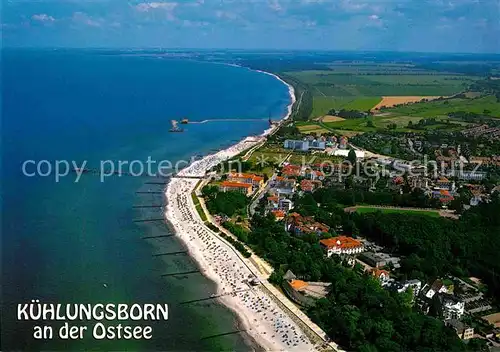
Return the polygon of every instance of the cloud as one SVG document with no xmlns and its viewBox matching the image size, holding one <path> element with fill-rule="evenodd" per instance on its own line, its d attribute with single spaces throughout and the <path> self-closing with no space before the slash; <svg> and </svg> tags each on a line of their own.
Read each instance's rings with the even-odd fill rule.
<svg viewBox="0 0 500 352">
<path fill-rule="evenodd" d="M 147 12 L 151 10 L 163 9 L 164 10 L 171 11 L 175 9 L 178 5 L 178 3 L 172 2 L 151 2 L 147 3 L 142 3 L 135 5 L 135 9 L 140 12 Z"/>
<path fill-rule="evenodd" d="M 36 14 L 31 17 L 32 20 L 47 23 L 54 22 L 55 20 L 56 19 L 52 16 L 43 13 L 41 14 Z"/>
<path fill-rule="evenodd" d="M 72 21 L 75 23 L 92 27 L 102 27 L 100 26 L 104 23 L 104 19 L 95 19 L 91 17 L 85 13 L 81 12 L 75 12 L 72 17 Z"/>
<path fill-rule="evenodd" d="M 385 24 L 383 20 L 381 19 L 379 15 L 373 14 L 368 17 L 369 21 L 366 25 L 366 26 L 370 27 L 385 28 Z"/>
<path fill-rule="evenodd" d="M 269 0 L 269 8 L 275 11 L 281 11 L 283 9 L 281 5 L 278 0 Z"/>
</svg>

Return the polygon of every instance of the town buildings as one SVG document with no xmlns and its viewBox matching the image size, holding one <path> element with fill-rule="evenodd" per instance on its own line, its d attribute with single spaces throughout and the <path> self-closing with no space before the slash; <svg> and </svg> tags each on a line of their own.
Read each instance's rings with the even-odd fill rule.
<svg viewBox="0 0 500 352">
<path fill-rule="evenodd" d="M 339 236 L 326 239 L 320 240 L 320 244 L 326 251 L 328 257 L 334 254 L 340 255 L 341 254 L 355 254 L 363 252 L 364 248 L 363 244 L 359 241 L 351 237 L 345 236 Z"/>
<path fill-rule="evenodd" d="M 392 280 L 388 280 L 382 283 L 384 287 L 385 288 L 396 292 L 401 293 L 408 291 L 408 289 L 412 289 L 413 295 L 413 300 L 415 300 L 417 296 L 418 296 L 420 292 L 422 287 L 422 283 L 420 280 L 414 279 L 413 280 L 399 281 Z"/>
<path fill-rule="evenodd" d="M 424 286 L 422 290 L 426 298 L 432 299 L 433 298 L 435 294 L 442 293 L 448 293 L 452 291 L 452 287 L 447 287 L 442 280 L 438 279 L 431 284 L 427 284 Z"/>
<path fill-rule="evenodd" d="M 243 183 L 252 185 L 254 189 L 258 189 L 264 185 L 264 177 L 253 174 L 247 173 L 229 173 L 227 178 L 229 181 Z"/>
<path fill-rule="evenodd" d="M 465 302 L 461 300 L 457 297 L 451 294 L 447 294 L 441 293 L 438 297 L 442 307 L 443 317 L 445 320 L 452 319 L 461 319 L 465 312 Z"/>
<path fill-rule="evenodd" d="M 330 230 L 329 226 L 322 223 L 316 222 L 313 217 L 304 217 L 297 213 L 292 213 L 288 215 L 285 225 L 286 230 L 298 236 L 306 234 L 315 234 L 319 236 L 326 233 Z"/>
<path fill-rule="evenodd" d="M 219 190 L 223 192 L 234 191 L 239 192 L 246 195 L 246 196 L 250 196 L 253 192 L 253 188 L 252 184 L 248 183 L 244 183 L 229 181 L 223 181 L 219 186 Z"/>
<path fill-rule="evenodd" d="M 314 305 L 316 300 L 322 298 L 326 297 L 328 293 L 328 287 L 332 284 L 321 282 L 311 282 L 305 281 L 298 279 L 289 269 L 284 276 L 284 280 L 283 288 L 290 298 L 298 304 L 306 307 Z"/>
<path fill-rule="evenodd" d="M 459 338 L 463 340 L 467 340 L 473 338 L 474 334 L 474 328 L 468 326 L 459 320 L 457 319 L 450 319 L 444 322 L 446 323 L 444 324 L 454 329 L 459 337 Z"/>
<path fill-rule="evenodd" d="M 285 140 L 284 144 L 284 148 L 287 149 L 297 150 L 301 151 L 306 152 L 310 150 L 325 150 L 326 148 L 326 142 L 321 140 L 311 139 L 313 140 Z"/>
</svg>

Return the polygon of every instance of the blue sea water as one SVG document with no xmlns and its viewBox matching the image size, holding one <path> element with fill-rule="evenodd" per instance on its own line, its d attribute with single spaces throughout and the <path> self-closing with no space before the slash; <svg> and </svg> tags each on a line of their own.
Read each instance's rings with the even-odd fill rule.
<svg viewBox="0 0 500 352">
<path fill-rule="evenodd" d="M 4 50 L 2 54 L 2 307 L 2 349 L 129 350 L 248 350 L 251 342 L 246 335 L 236 334 L 206 339 L 211 336 L 236 330 L 238 322 L 233 313 L 216 302 L 181 306 L 182 301 L 206 297 L 214 292 L 214 284 L 200 274 L 163 278 L 162 274 L 191 270 L 197 266 L 188 255 L 154 257 L 153 254 L 183 249 L 174 236 L 147 240 L 140 237 L 168 234 L 168 229 L 162 221 L 148 224 L 133 223 L 134 218 L 162 218 L 161 208 L 142 209 L 133 206 L 162 203 L 162 194 L 143 194 L 136 191 L 162 191 L 162 185 L 149 184 L 151 177 L 109 177 L 101 183 L 98 176 L 86 174 L 76 183 L 74 172 L 56 182 L 53 175 L 29 177 L 22 174 L 22 163 L 27 160 L 47 160 L 53 166 L 56 160 L 74 161 L 79 165 L 86 161 L 86 168 L 99 168 L 101 160 L 124 161 L 168 160 L 174 162 L 222 148 L 248 135 L 260 134 L 268 126 L 267 117 L 281 118 L 290 100 L 287 87 L 273 77 L 242 68 L 208 63 L 76 50 Z M 36 298 L 43 303 L 168 303 L 170 309 L 168 322 L 139 323 L 153 327 L 153 340 L 94 340 L 89 331 L 83 340 L 62 341 L 57 338 L 41 341 L 33 339 L 33 326 L 43 324 L 59 327 L 61 322 L 25 322 L 16 320 L 16 304 L 27 303 Z M 185 117 L 195 122 L 210 119 L 256 119 L 252 121 L 215 121 L 202 124 L 188 124 L 184 133 L 169 133 L 170 120 Z M 79 322 L 91 328 L 95 322 Z M 27 171 L 32 172 L 36 169 L 30 164 Z"/>
</svg>

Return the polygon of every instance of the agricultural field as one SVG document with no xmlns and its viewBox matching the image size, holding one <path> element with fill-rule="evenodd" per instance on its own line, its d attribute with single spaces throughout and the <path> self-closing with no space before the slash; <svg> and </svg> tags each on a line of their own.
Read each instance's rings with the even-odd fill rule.
<svg viewBox="0 0 500 352">
<path fill-rule="evenodd" d="M 327 115 L 326 115 L 321 118 L 321 121 L 326 122 L 336 122 L 343 121 L 346 119 L 337 116 Z"/>
<path fill-rule="evenodd" d="M 325 115 L 332 109 L 339 109 L 367 111 L 373 108 L 381 102 L 383 96 L 387 97 L 392 96 L 450 96 L 464 91 L 477 77 L 454 74 L 437 73 L 414 68 L 410 65 L 396 64 L 375 64 L 371 63 L 347 64 L 336 63 L 328 65 L 332 71 L 320 71 L 316 70 L 304 71 L 286 72 L 287 75 L 302 83 L 308 90 L 312 96 L 312 110 L 309 117 L 313 119 Z"/>
<path fill-rule="evenodd" d="M 329 132 L 328 130 L 321 126 L 315 123 L 297 123 L 296 126 L 299 130 L 301 133 L 306 134 L 314 133 L 316 134 L 320 134 Z"/>
<path fill-rule="evenodd" d="M 311 118 L 315 118 L 327 115 L 329 111 L 333 109 L 340 110 L 340 109 L 351 110 L 367 111 L 371 109 L 379 103 L 383 99 L 380 97 L 337 97 L 317 96 L 313 96 L 313 109 L 311 114 Z"/>
<path fill-rule="evenodd" d="M 394 74 L 390 71 L 386 75 L 384 71 L 360 73 L 355 71 L 351 72 L 343 72 L 335 69 L 332 71 L 307 71 L 289 72 L 287 74 L 312 87 L 311 91 L 313 96 L 346 97 L 358 97 L 365 96 L 369 97 L 378 96 L 393 96 L 397 95 L 408 96 L 450 96 L 461 92 L 465 90 L 471 82 L 478 78 L 452 74 L 446 75 L 423 72 L 408 74 Z"/>
<path fill-rule="evenodd" d="M 436 119 L 438 123 L 426 126 L 422 129 L 417 130 L 408 128 L 409 122 L 416 124 L 425 117 L 394 114 L 383 114 L 385 115 L 372 116 L 365 118 L 351 119 L 335 122 L 324 122 L 323 124 L 330 129 L 341 130 L 346 130 L 362 132 L 375 132 L 380 129 L 388 129 L 392 124 L 397 126 L 391 130 L 398 132 L 422 132 L 426 130 L 440 129 L 450 131 L 458 130 L 467 125 L 466 122 L 452 121 L 447 117 L 437 117 Z M 448 124 L 448 122 L 453 122 L 453 124 Z"/>
<path fill-rule="evenodd" d="M 398 107 L 386 110 L 398 114 L 404 114 L 410 116 L 430 117 L 445 116 L 450 112 L 465 111 L 500 118 L 500 102 L 498 102 L 495 96 L 490 95 L 471 99 L 456 98 L 445 100 L 439 100 L 422 103 L 417 103 L 406 106 Z"/>
<path fill-rule="evenodd" d="M 437 99 L 442 96 L 384 96 L 380 102 L 371 109 L 372 111 L 377 110 L 383 107 L 386 108 L 391 108 L 396 105 L 412 103 L 420 102 L 423 98 L 429 101 Z"/>
</svg>

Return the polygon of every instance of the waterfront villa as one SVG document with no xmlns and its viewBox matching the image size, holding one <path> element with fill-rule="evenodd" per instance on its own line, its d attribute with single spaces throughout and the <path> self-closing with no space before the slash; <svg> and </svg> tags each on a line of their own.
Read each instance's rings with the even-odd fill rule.
<svg viewBox="0 0 500 352">
<path fill-rule="evenodd" d="M 254 188 L 255 189 L 263 187 L 264 183 L 264 179 L 262 176 L 258 176 L 254 174 L 242 173 L 229 173 L 228 176 L 228 180 L 234 182 L 249 184 L 251 184 Z"/>
<path fill-rule="evenodd" d="M 325 249 L 327 253 L 327 257 L 330 257 L 333 253 L 338 255 L 343 254 L 355 254 L 363 252 L 364 248 L 363 244 L 359 241 L 351 237 L 345 236 L 336 237 L 320 240 L 320 245 Z"/>
<path fill-rule="evenodd" d="M 250 196 L 252 193 L 253 187 L 252 189 L 252 184 L 248 183 L 243 183 L 228 181 L 224 181 L 219 185 L 219 190 L 223 192 L 234 191 L 239 192 L 246 195 L 246 196 Z"/>
</svg>

